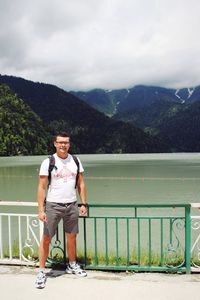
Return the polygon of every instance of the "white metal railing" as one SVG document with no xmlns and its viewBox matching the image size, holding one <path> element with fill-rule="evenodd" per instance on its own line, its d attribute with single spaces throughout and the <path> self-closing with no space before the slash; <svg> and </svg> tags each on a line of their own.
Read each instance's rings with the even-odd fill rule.
<svg viewBox="0 0 200 300">
<path fill-rule="evenodd" d="M 0 264 L 32 265 L 38 265 L 38 249 L 39 245 L 43 232 L 43 223 L 38 219 L 38 215 L 35 213 L 13 213 L 13 208 L 11 212 L 3 212 L 0 209 Z M 52 262 L 52 258 L 54 254 L 54 250 L 56 250 L 64 261 L 65 253 L 64 241 L 63 234 L 61 239 L 59 236 L 59 232 L 63 232 L 62 225 L 60 223 L 56 236 L 52 240 L 50 250 L 50 254 L 47 262 Z M 33 209 L 37 207 L 37 203 L 33 202 L 7 201 L 0 201 L 0 206 L 7 210 L 11 207 L 24 207 L 33 207 Z"/>
<path fill-rule="evenodd" d="M 194 269 L 195 270 L 199 269 L 200 271 L 200 216 L 191 216 L 191 233 L 192 231 L 193 242 L 191 248 L 191 265 Z"/>
<path fill-rule="evenodd" d="M 36 214 L 23 214 L 5 213 L 1 213 L 0 216 L 0 261 L 1 263 L 5 261 L 6 263 L 19 261 L 20 263 L 24 262 L 28 262 L 32 264 L 38 262 L 33 258 L 36 256 L 36 252 L 39 245 L 41 226 Z M 16 257 L 20 257 L 17 260 Z M 36 229 L 39 228 L 39 230 Z"/>
<path fill-rule="evenodd" d="M 0 263 L 15 264 L 37 264 L 38 260 L 37 258 L 37 254 L 39 243 L 42 233 L 42 224 L 38 219 L 37 214 L 31 213 L 22 213 L 4 212 L 0 212 Z M 28 202 L 18 202 L 20 201 L 12 202 L 0 201 L 0 206 L 3 206 L 7 208 L 11 206 L 30 207 L 36 207 L 38 203 Z"/>
</svg>

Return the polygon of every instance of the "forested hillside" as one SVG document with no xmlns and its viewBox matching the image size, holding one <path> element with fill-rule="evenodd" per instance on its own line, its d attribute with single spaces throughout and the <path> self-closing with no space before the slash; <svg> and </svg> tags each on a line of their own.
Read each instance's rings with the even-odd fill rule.
<svg viewBox="0 0 200 300">
<path fill-rule="evenodd" d="M 159 136 L 165 137 L 166 144 L 167 143 L 173 152 L 178 152 L 176 151 L 183 152 L 200 152 L 200 102 L 198 101 L 188 105 L 184 106 L 182 109 L 177 111 L 176 114 L 169 116 L 165 116 L 162 122 L 156 124 L 155 128 Z"/>
<path fill-rule="evenodd" d="M 55 86 L 41 83 L 36 83 L 20 78 L 9 76 L 0 76 L 0 83 L 6 83 L 40 118 L 45 126 L 41 129 L 42 134 L 46 132 L 43 142 L 46 145 L 48 139 L 58 131 L 65 130 L 71 133 L 72 139 L 72 144 L 71 151 L 74 153 L 129 153 L 160 152 L 169 151 L 168 146 L 163 144 L 162 139 L 153 137 L 147 133 L 133 125 L 124 122 L 112 120 L 94 109 L 76 97 Z M 48 147 L 48 152 L 53 152 L 53 146 L 44 146 L 43 152 L 38 151 L 34 154 L 41 154 L 45 152 Z"/>
<path fill-rule="evenodd" d="M 106 109 L 106 105 L 111 107 L 111 98 L 116 105 L 112 112 L 112 118 L 115 120 L 120 120 L 129 124 L 133 124 L 154 136 L 161 139 L 169 148 L 173 152 L 200 152 L 200 146 L 199 140 L 200 134 L 200 86 L 191 88 L 173 89 L 162 88 L 157 86 L 147 86 L 139 85 L 129 89 L 115 90 L 112 91 L 96 90 L 85 92 L 76 92 L 74 94 L 79 96 L 82 100 L 98 108 L 98 109 L 107 113 Z M 101 95 L 103 95 L 104 102 L 100 101 Z"/>
<path fill-rule="evenodd" d="M 4 85 L 0 85 L 0 156 L 21 155 L 44 154 L 48 154 L 48 147 L 50 135 L 48 135 L 44 128 L 42 121 L 25 103 L 10 90 L 8 86 Z"/>
</svg>

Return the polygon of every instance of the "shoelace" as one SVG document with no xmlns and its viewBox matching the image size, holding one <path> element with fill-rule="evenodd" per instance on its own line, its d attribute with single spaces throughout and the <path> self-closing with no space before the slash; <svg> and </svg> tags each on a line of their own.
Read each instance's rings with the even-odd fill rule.
<svg viewBox="0 0 200 300">
<path fill-rule="evenodd" d="M 39 281 L 45 278 L 45 274 L 43 272 L 39 272 L 37 277 L 37 281 Z"/>
</svg>

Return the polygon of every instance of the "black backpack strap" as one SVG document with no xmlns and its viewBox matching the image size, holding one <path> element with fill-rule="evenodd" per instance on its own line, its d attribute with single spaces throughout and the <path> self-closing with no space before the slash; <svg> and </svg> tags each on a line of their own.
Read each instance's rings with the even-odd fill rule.
<svg viewBox="0 0 200 300">
<path fill-rule="evenodd" d="M 49 156 L 49 162 L 48 177 L 48 187 L 51 183 L 51 173 L 52 171 L 55 167 L 55 159 L 54 155 L 50 155 L 52 156 Z"/>
<path fill-rule="evenodd" d="M 78 158 L 74 155 L 72 155 L 73 158 L 77 166 L 77 172 L 75 185 L 75 189 L 76 189 L 78 181 L 80 170 L 80 166 Z"/>
</svg>

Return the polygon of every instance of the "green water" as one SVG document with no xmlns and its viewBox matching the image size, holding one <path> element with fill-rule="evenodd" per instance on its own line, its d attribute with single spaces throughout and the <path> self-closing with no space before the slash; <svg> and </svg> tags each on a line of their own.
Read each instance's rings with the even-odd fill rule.
<svg viewBox="0 0 200 300">
<path fill-rule="evenodd" d="M 98 204 L 146 204 L 185 203 L 200 202 L 200 153 L 186 154 L 137 154 L 115 155 L 79 155 L 85 170 L 85 178 L 87 189 L 87 198 L 89 203 Z M 37 189 L 39 168 L 44 156 L 34 156 L 29 157 L 0 157 L 0 200 L 9 201 L 37 201 Z M 12 207 L 8 208 L 0 205 L 0 212 L 12 212 L 19 213 L 32 212 L 37 213 L 37 208 Z M 93 240 L 93 229 L 89 229 L 90 245 Z M 124 233 L 120 234 L 120 238 L 122 249 L 125 242 L 123 239 Z M 193 209 L 193 214 L 200 215 L 199 209 Z M 100 243 L 105 239 L 98 233 Z M 104 225 L 98 224 L 98 230 L 104 228 Z M 148 214 L 153 215 L 155 210 L 151 209 Z M 112 214 L 118 214 L 118 211 L 113 210 Z M 165 208 L 164 213 L 166 214 L 170 213 Z M 173 211 L 172 214 L 178 214 L 178 211 Z M 143 237 L 148 236 L 149 235 L 144 232 Z M 130 215 L 130 210 L 124 214 Z M 143 230 L 148 228 L 147 223 Z M 98 214 L 104 213 L 98 210 Z M 136 226 L 130 230 L 135 230 Z M 102 248 L 102 244 L 97 247 Z M 157 229 L 157 223 L 154 227 Z M 153 244 L 157 245 L 158 241 Z M 125 233 L 127 229 L 123 229 Z M 132 236 L 136 236 L 135 232 Z M 108 236 L 112 237 L 112 233 Z"/>
<path fill-rule="evenodd" d="M 181 203 L 200 202 L 200 153 L 189 153 L 187 154 L 138 154 L 104 155 L 79 155 L 85 170 L 85 178 L 87 189 L 87 198 L 89 203 L 144 203 Z M 29 157 L 0 157 L 0 200 L 11 201 L 37 201 L 37 195 L 38 173 L 40 165 L 45 156 L 31 156 Z"/>
</svg>

